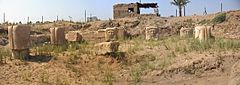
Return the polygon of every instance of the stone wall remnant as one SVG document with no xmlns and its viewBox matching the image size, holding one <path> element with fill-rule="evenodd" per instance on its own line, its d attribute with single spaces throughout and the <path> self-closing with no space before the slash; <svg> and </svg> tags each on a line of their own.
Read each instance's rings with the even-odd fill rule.
<svg viewBox="0 0 240 85">
<path fill-rule="evenodd" d="M 122 18 L 127 17 L 135 17 L 141 15 L 140 12 L 140 8 L 153 8 L 154 10 L 154 14 L 148 14 L 152 16 L 152 15 L 156 15 L 159 16 L 158 6 L 157 3 L 131 3 L 127 4 L 117 4 L 113 6 L 113 9 L 114 19 Z M 147 16 L 149 15 L 147 14 L 143 14 Z"/>
<path fill-rule="evenodd" d="M 23 59 L 28 56 L 29 56 L 30 39 L 30 27 L 25 25 L 18 25 L 14 26 L 9 26 L 8 29 L 8 35 L 9 39 L 10 47 L 12 51 L 12 57 L 16 58 L 17 59 Z"/>
</svg>

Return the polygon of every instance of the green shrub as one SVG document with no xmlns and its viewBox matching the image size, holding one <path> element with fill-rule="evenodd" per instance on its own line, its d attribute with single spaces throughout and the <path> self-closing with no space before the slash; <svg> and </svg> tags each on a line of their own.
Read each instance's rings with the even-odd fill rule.
<svg viewBox="0 0 240 85">
<path fill-rule="evenodd" d="M 226 13 L 221 13 L 219 14 L 215 17 L 212 19 L 212 23 L 214 23 L 215 24 L 224 22 L 226 19 Z"/>
<path fill-rule="evenodd" d="M 104 74 L 104 78 L 103 82 L 104 82 L 109 85 L 113 85 L 113 83 L 115 79 L 114 74 L 112 72 L 106 71 Z"/>
<path fill-rule="evenodd" d="M 198 24 L 202 24 L 201 25 L 210 23 L 212 21 L 208 20 L 204 19 L 205 20 L 200 20 L 202 21 L 198 22 Z"/>
</svg>

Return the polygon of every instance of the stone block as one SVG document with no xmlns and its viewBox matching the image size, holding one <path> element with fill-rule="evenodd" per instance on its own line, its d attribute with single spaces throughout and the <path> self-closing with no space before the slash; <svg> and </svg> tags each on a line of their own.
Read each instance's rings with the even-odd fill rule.
<svg viewBox="0 0 240 85">
<path fill-rule="evenodd" d="M 30 43 L 30 27 L 25 25 L 17 25 L 15 26 L 9 26 L 8 28 L 8 32 L 10 47 L 12 50 L 22 50 L 29 49 Z"/>
<path fill-rule="evenodd" d="M 50 28 L 50 31 L 51 35 L 50 36 L 52 45 L 53 44 L 64 44 L 65 42 L 66 41 L 64 31 L 66 30 L 63 28 Z"/>
<path fill-rule="evenodd" d="M 98 55 L 104 55 L 108 53 L 110 53 L 117 52 L 119 48 L 120 43 L 115 41 L 111 41 L 109 42 L 105 42 L 99 43 L 94 46 L 96 51 L 95 53 Z"/>
<path fill-rule="evenodd" d="M 148 40 L 158 40 L 159 38 L 159 29 L 157 27 L 153 26 L 148 26 L 147 28 L 146 26 L 145 33 L 145 39 Z"/>
<path fill-rule="evenodd" d="M 73 31 L 71 31 L 67 33 L 66 36 L 66 40 L 70 42 L 78 42 L 82 41 L 82 36 L 79 32 Z"/>
<path fill-rule="evenodd" d="M 212 35 L 212 31 L 213 27 L 211 26 L 196 26 L 195 29 L 195 39 L 197 39 L 201 41 L 205 41 L 213 37 Z"/>
<path fill-rule="evenodd" d="M 193 35 L 193 29 L 191 28 L 181 28 L 180 31 L 180 37 L 192 37 Z"/>
<path fill-rule="evenodd" d="M 117 40 L 117 28 L 115 27 L 113 28 L 106 28 L 105 33 L 105 40 L 108 41 L 112 41 Z"/>
</svg>

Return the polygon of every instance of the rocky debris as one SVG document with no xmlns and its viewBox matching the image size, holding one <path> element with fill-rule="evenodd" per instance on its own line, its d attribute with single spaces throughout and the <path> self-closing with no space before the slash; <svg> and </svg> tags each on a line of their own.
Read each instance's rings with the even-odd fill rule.
<svg viewBox="0 0 240 85">
<path fill-rule="evenodd" d="M 111 41 L 109 42 L 105 42 L 99 43 L 94 46 L 96 51 L 95 52 L 96 55 L 105 55 L 111 53 L 117 52 L 119 48 L 120 43 L 116 41 Z"/>
<path fill-rule="evenodd" d="M 230 78 L 229 85 L 240 85 L 240 61 L 237 62 L 232 66 L 231 71 Z"/>
<path fill-rule="evenodd" d="M 49 42 L 50 40 L 50 35 L 46 34 L 39 34 L 37 35 L 30 35 L 31 44 L 33 45 L 38 44 L 42 44 L 46 42 Z"/>
<path fill-rule="evenodd" d="M 0 38 L 0 45 L 4 46 L 8 44 L 9 43 L 7 39 L 5 38 Z"/>
<path fill-rule="evenodd" d="M 157 27 L 153 26 L 148 26 L 147 28 L 146 26 L 145 35 L 145 39 L 148 40 L 158 40 L 159 38 L 159 29 Z"/>
<path fill-rule="evenodd" d="M 71 31 L 67 33 L 66 36 L 66 40 L 70 42 L 78 42 L 82 41 L 82 36 L 79 32 L 75 31 Z"/>
<path fill-rule="evenodd" d="M 50 37 L 52 45 L 53 44 L 64 44 L 65 42 L 65 34 L 64 33 L 65 29 L 63 28 L 50 28 L 50 33 L 51 33 Z"/>
<path fill-rule="evenodd" d="M 181 28 L 180 33 L 180 37 L 192 37 L 193 35 L 193 29 L 191 28 Z"/>
<path fill-rule="evenodd" d="M 164 73 L 168 74 L 170 73 L 177 74 L 181 73 L 186 74 L 198 74 L 196 73 L 212 70 L 217 69 L 221 69 L 221 68 L 223 61 L 221 58 L 213 57 L 209 57 L 211 58 L 201 58 L 194 60 L 190 62 L 184 61 L 186 62 L 181 63 L 181 66 L 179 63 L 175 65 L 176 64 L 171 65 L 171 66 L 164 70 Z"/>
</svg>

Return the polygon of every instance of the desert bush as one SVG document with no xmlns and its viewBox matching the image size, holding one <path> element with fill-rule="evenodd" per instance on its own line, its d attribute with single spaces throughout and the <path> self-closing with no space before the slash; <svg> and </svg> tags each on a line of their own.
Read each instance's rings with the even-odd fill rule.
<svg viewBox="0 0 240 85">
<path fill-rule="evenodd" d="M 197 23 L 200 24 L 202 25 L 211 23 L 211 21 L 209 20 L 203 19 L 205 20 L 201 20 L 201 21 Z"/>
<path fill-rule="evenodd" d="M 104 74 L 104 79 L 103 77 L 104 80 L 102 81 L 109 85 L 113 85 L 113 83 L 115 79 L 114 74 L 112 72 L 108 71 L 107 70 Z"/>
<path fill-rule="evenodd" d="M 240 41 L 239 40 L 225 39 L 218 39 L 216 43 L 217 47 L 221 49 L 227 49 L 225 50 L 232 49 L 236 49 L 240 48 Z"/>
<path fill-rule="evenodd" d="M 133 69 L 130 71 L 130 76 L 131 82 L 132 80 L 134 84 L 136 84 L 140 82 L 141 81 L 141 77 L 142 73 L 141 69 L 137 68 Z"/>
<path fill-rule="evenodd" d="M 49 77 L 50 77 L 48 73 L 49 72 L 44 71 L 43 72 L 40 76 L 41 77 L 41 81 L 44 83 L 49 83 Z"/>
<path fill-rule="evenodd" d="M 226 19 L 226 13 L 221 13 L 219 14 L 215 17 L 213 18 L 211 22 L 215 24 L 224 22 Z"/>
<path fill-rule="evenodd" d="M 9 49 L 1 48 L 0 51 L 0 64 L 6 63 L 6 59 L 7 57 L 11 57 L 11 53 Z"/>
</svg>

